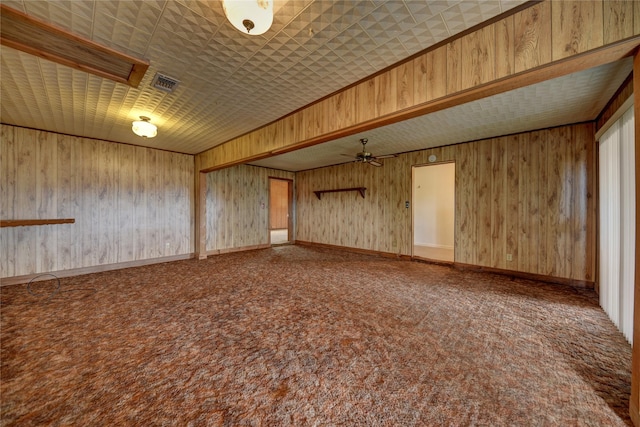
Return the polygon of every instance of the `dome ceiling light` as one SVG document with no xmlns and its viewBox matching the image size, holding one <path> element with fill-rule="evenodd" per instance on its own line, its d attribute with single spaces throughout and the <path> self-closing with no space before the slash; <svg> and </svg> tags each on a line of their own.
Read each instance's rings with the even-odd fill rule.
<svg viewBox="0 0 640 427">
<path fill-rule="evenodd" d="M 272 24 L 273 20 L 273 0 L 223 0 L 223 7 L 226 17 L 235 28 L 244 33 L 251 35 L 259 35 L 268 31 Z"/>
<path fill-rule="evenodd" d="M 140 116 L 140 120 L 132 122 L 132 131 L 137 135 L 146 138 L 154 138 L 157 134 L 157 126 L 151 123 L 150 122 L 150 118 L 145 116 Z"/>
</svg>

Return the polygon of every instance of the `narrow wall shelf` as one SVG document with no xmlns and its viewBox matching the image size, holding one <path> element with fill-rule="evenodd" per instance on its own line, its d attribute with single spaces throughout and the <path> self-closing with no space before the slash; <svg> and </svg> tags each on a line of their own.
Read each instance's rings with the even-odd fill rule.
<svg viewBox="0 0 640 427">
<path fill-rule="evenodd" d="M 352 191 L 356 191 L 363 197 L 361 198 L 365 198 L 365 194 L 366 188 L 364 187 L 355 187 L 353 188 L 336 189 L 330 190 L 322 190 L 314 191 L 315 194 L 318 199 L 321 200 L 322 194 L 324 193 L 343 192 Z"/>
<path fill-rule="evenodd" d="M 47 225 L 56 224 L 62 224 L 75 223 L 75 218 L 64 218 L 62 219 L 35 219 L 13 220 L 0 220 L 0 228 L 8 227 L 29 226 Z"/>
</svg>

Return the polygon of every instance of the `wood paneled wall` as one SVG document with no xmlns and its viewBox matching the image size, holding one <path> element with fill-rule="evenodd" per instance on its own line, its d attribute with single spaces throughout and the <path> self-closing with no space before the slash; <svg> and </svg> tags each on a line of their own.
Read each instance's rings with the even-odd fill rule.
<svg viewBox="0 0 640 427">
<path fill-rule="evenodd" d="M 327 141 L 335 138 L 441 109 L 616 60 L 633 52 L 640 42 L 640 2 L 591 0 L 585 1 L 562 0 L 538 3 L 429 51 L 324 99 L 277 121 L 198 155 L 199 164 L 202 170 L 209 170 Z"/>
<path fill-rule="evenodd" d="M 411 255 L 411 208 L 405 208 L 405 201 L 411 201 L 411 165 L 427 164 L 429 155 L 434 154 L 439 161 L 456 161 L 455 261 L 459 263 L 593 282 L 595 265 L 594 144 L 594 125 L 579 124 L 421 151 L 386 160 L 383 167 L 377 168 L 364 164 L 348 164 L 296 173 L 297 240 L 350 247 L 394 254 Z M 327 193 L 319 201 L 312 191 L 360 186 L 367 187 L 365 200 L 355 193 Z M 512 254 L 513 261 L 506 261 L 506 254 Z"/>
<path fill-rule="evenodd" d="M 295 173 L 245 165 L 241 165 L 208 173 L 206 177 L 207 181 L 206 206 L 206 251 L 210 254 L 231 249 L 250 248 L 269 244 L 269 177 L 293 179 Z"/>
<path fill-rule="evenodd" d="M 0 125 L 0 218 L 8 219 L 76 218 L 74 224 L 0 228 L 0 277 L 11 277 L 43 272 L 59 271 L 193 253 L 193 205 L 194 157 L 163 151 L 4 125 Z"/>
<path fill-rule="evenodd" d="M 630 106 L 633 99 L 634 92 L 633 73 L 631 73 L 602 111 L 598 116 L 596 120 L 596 132 L 598 132 L 611 120 L 618 116 L 622 115 L 627 108 L 622 109 L 627 105 Z"/>
</svg>

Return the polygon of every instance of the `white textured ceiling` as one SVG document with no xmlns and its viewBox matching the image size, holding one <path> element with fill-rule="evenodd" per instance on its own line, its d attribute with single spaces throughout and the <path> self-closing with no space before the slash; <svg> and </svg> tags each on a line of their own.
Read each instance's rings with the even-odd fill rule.
<svg viewBox="0 0 640 427">
<path fill-rule="evenodd" d="M 353 161 L 357 152 L 361 151 L 360 138 L 368 138 L 367 150 L 374 155 L 394 154 L 441 146 L 568 124 L 594 120 L 634 68 L 632 58 L 627 59 L 543 82 L 387 126 L 356 134 L 318 145 L 251 163 L 260 166 L 292 171 L 298 171 Z M 363 163 L 361 167 L 372 167 Z"/>
<path fill-rule="evenodd" d="M 523 0 L 275 0 L 273 28 L 262 36 L 247 36 L 236 31 L 225 19 L 220 0 L 151 0 L 139 1 L 75 0 L 71 1 L 1 0 L 4 4 L 126 53 L 149 60 L 151 65 L 140 86 L 136 89 L 60 65 L 5 47 L 1 47 L 1 99 L 0 119 L 3 123 L 193 154 L 203 151 L 261 126 L 479 23 L 521 4 Z M 145 114 L 159 127 L 159 136 L 148 140 L 137 137 L 130 130 L 132 121 Z M 175 93 L 170 94 L 153 89 L 149 84 L 158 70 L 181 81 Z M 407 140 L 398 152 L 416 146 Z M 413 135 L 410 127 L 404 134 Z"/>
</svg>

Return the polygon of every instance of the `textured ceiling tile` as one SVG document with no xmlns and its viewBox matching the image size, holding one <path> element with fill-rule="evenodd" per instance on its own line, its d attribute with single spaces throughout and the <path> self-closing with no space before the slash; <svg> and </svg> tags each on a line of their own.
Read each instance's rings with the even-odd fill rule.
<svg viewBox="0 0 640 427">
<path fill-rule="evenodd" d="M 480 2 L 463 1 L 448 9 L 442 12 L 443 19 L 452 35 L 456 34 L 482 22 L 490 17 L 501 13 L 500 1 L 496 0 L 489 0 Z"/>
<path fill-rule="evenodd" d="M 375 40 L 380 44 L 384 44 L 385 41 L 397 37 L 399 34 L 417 24 L 413 16 L 403 3 L 390 2 L 383 4 L 362 19 L 359 23 L 365 31 Z"/>
<path fill-rule="evenodd" d="M 132 26 L 117 20 L 114 17 L 101 13 L 98 20 L 99 24 L 95 25 L 93 36 L 94 40 L 103 44 L 116 48 L 122 52 L 135 56 L 140 57 L 144 56 L 151 39 L 151 34 L 140 30 Z"/>
<path fill-rule="evenodd" d="M 373 2 L 366 0 L 340 0 L 331 2 L 331 9 L 327 11 L 331 17 L 332 25 L 337 31 L 342 31 L 353 25 L 358 19 L 358 17 L 363 17 L 367 16 L 377 7 Z"/>
<path fill-rule="evenodd" d="M 419 23 L 411 29 L 405 31 L 398 36 L 398 39 L 412 52 L 417 52 L 443 40 L 444 40 L 450 36 L 448 29 L 444 22 L 441 15 L 438 14 Z"/>
<path fill-rule="evenodd" d="M 47 22 L 55 22 L 57 26 L 61 27 L 86 38 L 90 38 L 92 30 L 92 26 L 93 12 L 90 6 L 81 7 L 84 3 L 79 3 L 77 7 L 73 7 L 73 2 L 59 2 L 51 3 L 40 1 L 27 1 L 25 4 L 26 13 L 36 17 Z"/>
<path fill-rule="evenodd" d="M 389 65 L 450 36 L 444 20 L 457 32 L 525 0 L 480 1 L 366 0 L 274 0 L 274 26 L 263 35 L 251 36 L 237 31 L 226 19 L 219 0 L 124 0 L 20 1 L 4 0 L 3 4 L 12 5 L 47 20 L 121 51 L 150 60 L 151 65 L 137 90 L 123 85 L 24 54 L 2 49 L 2 122 L 171 150 L 197 153 L 281 117 L 330 93 L 364 78 Z M 141 114 L 149 115 L 160 128 L 158 137 L 148 141 L 131 134 L 131 121 Z M 171 95 L 149 86 L 158 70 L 182 81 Z"/>
<path fill-rule="evenodd" d="M 377 47 L 377 43 L 373 40 L 359 24 L 355 24 L 345 30 L 326 44 L 326 46 L 339 55 L 348 59 L 358 58 L 365 52 L 371 51 Z"/>
<path fill-rule="evenodd" d="M 364 58 L 376 69 L 381 69 L 400 61 L 410 55 L 405 49 L 402 43 L 398 39 L 394 39 L 387 42 L 380 47 L 376 48 L 376 53 L 379 55 L 365 55 Z"/>
<path fill-rule="evenodd" d="M 210 22 L 217 26 L 221 26 L 226 20 L 222 7 L 221 2 L 216 2 L 209 0 L 179 0 L 179 2 Z"/>
<path fill-rule="evenodd" d="M 162 9 L 158 2 L 146 1 L 96 1 L 96 13 L 109 15 L 124 23 L 134 27 L 144 32 L 152 34 L 162 13 Z"/>
<path fill-rule="evenodd" d="M 428 1 L 418 0 L 404 0 L 407 7 L 413 15 L 417 22 L 420 22 L 422 18 L 430 18 L 459 3 L 462 0 L 432 0 Z"/>
</svg>

